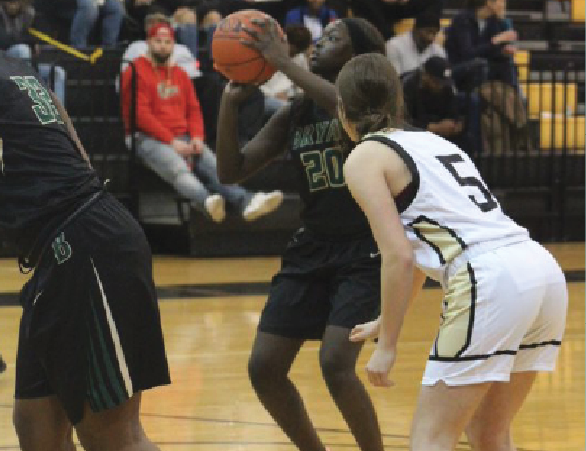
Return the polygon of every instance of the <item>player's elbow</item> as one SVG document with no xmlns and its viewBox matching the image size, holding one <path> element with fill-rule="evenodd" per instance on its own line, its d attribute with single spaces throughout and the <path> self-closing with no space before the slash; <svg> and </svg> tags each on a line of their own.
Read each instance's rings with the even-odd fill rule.
<svg viewBox="0 0 586 451">
<path fill-rule="evenodd" d="M 414 257 L 411 245 L 408 242 L 402 245 L 394 246 L 387 250 L 381 250 L 382 261 L 383 265 L 392 265 L 396 269 L 401 271 L 412 272 L 414 265 Z"/>
</svg>

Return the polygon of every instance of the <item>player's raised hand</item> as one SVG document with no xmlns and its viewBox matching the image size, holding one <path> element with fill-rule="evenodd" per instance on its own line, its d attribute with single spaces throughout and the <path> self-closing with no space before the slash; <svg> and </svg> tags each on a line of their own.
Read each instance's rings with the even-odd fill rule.
<svg viewBox="0 0 586 451">
<path fill-rule="evenodd" d="M 368 339 L 373 339 L 378 337 L 380 328 L 380 315 L 377 319 L 372 321 L 355 326 L 350 333 L 349 339 L 353 342 L 357 342 L 364 341 Z"/>
<path fill-rule="evenodd" d="M 228 97 L 232 101 L 239 104 L 248 98 L 254 93 L 257 88 L 251 84 L 246 84 L 238 83 L 231 81 L 226 86 L 224 89 L 224 95 Z"/>
<path fill-rule="evenodd" d="M 394 385 L 394 382 L 389 379 L 388 375 L 395 362 L 396 356 L 396 347 L 388 348 L 384 348 L 379 344 L 372 355 L 367 365 L 366 369 L 369 381 L 375 386 L 380 387 L 390 387 Z"/>
<path fill-rule="evenodd" d="M 282 63 L 290 59 L 289 54 L 289 47 L 287 43 L 286 37 L 280 30 L 277 22 L 271 17 L 266 19 L 253 19 L 252 22 L 258 29 L 247 27 L 242 28 L 253 39 L 241 40 L 242 43 L 259 51 L 268 62 L 278 69 Z"/>
</svg>

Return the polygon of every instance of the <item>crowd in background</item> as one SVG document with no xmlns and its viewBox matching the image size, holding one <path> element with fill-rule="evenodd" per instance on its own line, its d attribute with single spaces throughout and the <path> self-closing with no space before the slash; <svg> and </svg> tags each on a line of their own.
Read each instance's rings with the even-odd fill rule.
<svg viewBox="0 0 586 451">
<path fill-rule="evenodd" d="M 194 84 L 199 77 L 212 76 L 218 92 L 227 81 L 214 71 L 211 55 L 211 37 L 216 26 L 226 15 L 242 9 L 256 9 L 283 12 L 276 15 L 287 35 L 292 58 L 301 66 L 309 68 L 308 57 L 312 47 L 318 44 L 323 30 L 330 22 L 343 17 L 362 17 L 374 24 L 387 41 L 387 55 L 404 83 L 406 118 L 415 126 L 434 132 L 459 145 L 471 155 L 478 155 L 489 149 L 502 151 L 511 140 L 503 138 L 497 146 L 487 141 L 486 135 L 498 134 L 501 138 L 519 125 L 518 117 L 499 117 L 499 111 L 511 111 L 507 104 L 515 104 L 515 111 L 524 108 L 513 58 L 518 37 L 506 15 L 506 0 L 469 0 L 468 7 L 455 17 L 448 28 L 441 29 L 442 0 L 287 0 L 257 3 L 253 0 L 51 0 L 1 0 L 0 5 L 0 48 L 13 56 L 34 60 L 42 50 L 41 42 L 29 32 L 32 26 L 82 51 L 95 46 L 124 50 L 124 63 L 149 54 L 149 30 L 161 23 L 167 24 L 173 32 L 172 62 L 184 71 Z M 253 111 L 262 110 L 262 114 L 248 114 L 241 125 L 241 141 L 249 140 L 270 116 L 300 92 L 283 74 L 277 73 L 248 101 Z M 205 137 L 207 147 L 214 149 L 218 97 L 199 99 L 204 130 L 197 139 Z M 64 68 L 39 64 L 38 71 L 54 88 L 59 98 L 65 103 L 66 74 Z M 501 93 L 497 97 L 486 94 L 486 86 Z M 494 123 L 502 123 L 501 129 L 495 129 Z M 506 123 L 516 124 L 507 130 Z M 494 107 L 487 113 L 487 105 Z"/>
</svg>

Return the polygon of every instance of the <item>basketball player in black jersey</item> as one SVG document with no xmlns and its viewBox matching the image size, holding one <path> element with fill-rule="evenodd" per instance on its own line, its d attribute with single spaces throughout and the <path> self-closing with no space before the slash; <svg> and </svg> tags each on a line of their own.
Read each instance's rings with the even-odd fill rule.
<svg viewBox="0 0 586 451">
<path fill-rule="evenodd" d="M 238 106 L 252 88 L 229 84 L 223 95 L 219 116 L 217 150 L 219 177 L 225 183 L 234 183 L 246 178 L 272 160 L 286 153 L 293 161 L 299 176 L 300 195 L 303 202 L 302 218 L 304 226 L 292 238 L 283 256 L 281 271 L 273 278 L 268 301 L 263 311 L 249 363 L 249 376 L 259 399 L 283 430 L 301 451 L 324 451 L 324 447 L 309 418 L 300 396 L 287 374 L 300 348 L 306 340 L 317 339 L 322 341 L 319 357 L 323 376 L 331 394 L 362 451 L 382 451 L 383 447 L 379 424 L 371 401 L 354 369 L 362 345 L 349 342 L 349 331 L 359 323 L 377 317 L 380 296 L 380 258 L 366 219 L 348 191 L 342 174 L 343 158 L 339 145 L 343 133 L 336 116 L 336 93 L 332 82 L 343 65 L 355 55 L 370 52 L 385 53 L 384 39 L 371 24 L 361 19 L 346 19 L 330 24 L 317 44 L 311 58 L 312 74 L 292 63 L 288 56 L 286 43 L 279 39 L 274 21 L 258 22 L 264 33 L 250 32 L 254 41 L 247 43 L 262 52 L 266 59 L 304 90 L 305 95 L 279 110 L 259 133 L 240 151 L 238 143 Z"/>
<path fill-rule="evenodd" d="M 65 111 L 27 63 L 7 57 L 0 51 L 0 228 L 3 238 L 17 245 L 21 268 L 35 271 L 21 292 L 20 302 L 23 307 L 17 356 L 14 422 L 22 451 L 73 450 L 72 426 L 86 450 L 154 451 L 158 449 L 145 435 L 139 420 L 140 398 L 143 390 L 170 382 L 152 273 L 150 248 L 139 226 L 125 208 L 108 193 L 94 171 Z"/>
</svg>

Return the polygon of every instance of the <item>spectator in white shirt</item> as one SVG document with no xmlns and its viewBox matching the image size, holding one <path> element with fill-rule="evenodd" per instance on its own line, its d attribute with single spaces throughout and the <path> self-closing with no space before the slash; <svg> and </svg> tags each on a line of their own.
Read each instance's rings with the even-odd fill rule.
<svg viewBox="0 0 586 451">
<path fill-rule="evenodd" d="M 431 10 L 427 10 L 416 17 L 414 29 L 388 40 L 386 48 L 387 52 L 387 56 L 401 77 L 410 72 L 419 68 L 432 56 L 438 56 L 443 58 L 447 58 L 445 50 L 438 44 L 434 42 L 436 37 L 440 30 L 440 18 L 436 11 Z"/>
</svg>

